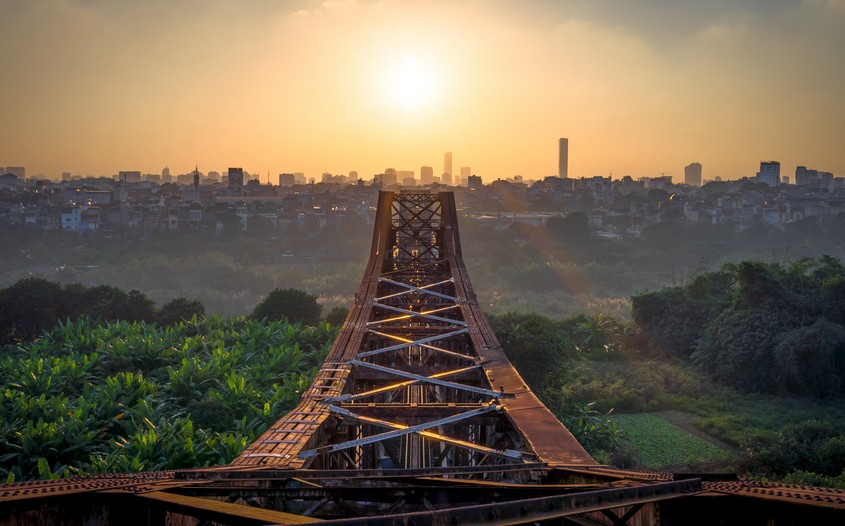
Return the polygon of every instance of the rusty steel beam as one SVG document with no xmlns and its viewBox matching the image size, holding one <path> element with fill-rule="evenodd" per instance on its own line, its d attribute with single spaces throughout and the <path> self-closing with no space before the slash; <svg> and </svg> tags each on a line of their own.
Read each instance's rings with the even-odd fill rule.
<svg viewBox="0 0 845 526">
<path fill-rule="evenodd" d="M 416 380 L 412 379 L 387 385 L 380 388 L 353 394 L 346 394 L 328 398 L 326 399 L 326 403 L 345 402 L 354 400 L 358 400 L 379 394 L 422 382 L 422 380 Z M 440 372 L 426 377 L 430 380 L 435 380 L 458 375 L 481 368 L 481 364 L 477 364 L 468 367 L 452 370 Z"/>
<path fill-rule="evenodd" d="M 156 507 L 208 521 L 244 526 L 277 524 L 290 525 L 315 523 L 323 521 L 309 517 L 276 511 L 202 498 L 159 491 L 137 494 L 131 498 L 146 501 L 145 505 Z"/>
<path fill-rule="evenodd" d="M 521 452 L 509 450 L 497 450 L 428 431 L 431 428 L 451 424 L 490 412 L 502 410 L 500 405 L 489 404 L 476 409 L 411 426 L 396 423 L 357 414 L 345 409 L 332 406 L 331 410 L 347 418 L 361 422 L 394 429 L 394 431 L 387 432 L 341 443 L 306 451 L 299 453 L 302 457 L 309 458 L 320 454 L 324 454 L 400 437 L 412 433 L 431 439 L 454 445 L 489 455 L 510 459 L 521 459 L 523 455 Z"/>
<path fill-rule="evenodd" d="M 701 479 L 686 480 L 630 487 L 599 490 L 552 496 L 439 510 L 353 519 L 328 520 L 322 523 L 328 526 L 350 526 L 354 525 L 381 526 L 406 526 L 411 523 L 416 526 L 459 525 L 474 525 L 479 524 L 500 525 L 528 524 L 623 507 L 694 495 L 702 492 Z"/>
</svg>

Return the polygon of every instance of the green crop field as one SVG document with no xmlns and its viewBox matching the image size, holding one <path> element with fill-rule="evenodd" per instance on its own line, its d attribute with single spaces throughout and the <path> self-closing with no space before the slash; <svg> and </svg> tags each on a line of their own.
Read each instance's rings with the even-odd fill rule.
<svg viewBox="0 0 845 526">
<path fill-rule="evenodd" d="M 734 459 L 734 455 L 730 450 L 689 432 L 652 413 L 617 415 L 613 417 L 622 431 L 620 446 L 628 452 L 635 467 L 650 469 L 698 469 L 711 465 L 728 463 Z"/>
</svg>

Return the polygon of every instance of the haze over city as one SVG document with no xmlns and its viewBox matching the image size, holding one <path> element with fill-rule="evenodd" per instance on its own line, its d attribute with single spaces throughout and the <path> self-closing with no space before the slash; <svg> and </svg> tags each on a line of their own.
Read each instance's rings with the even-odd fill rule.
<svg viewBox="0 0 845 526">
<path fill-rule="evenodd" d="M 718 0 L 705 2 L 483 1 L 443 2 L 312 1 L 270 2 L 49 0 L 26 2 L 1 0 L 0 5 L 0 66 L 4 79 L 0 108 L 0 166 L 26 166 L 28 175 L 58 179 L 62 172 L 107 176 L 125 170 L 189 172 L 197 163 L 202 171 L 241 166 L 254 174 L 304 172 L 310 178 L 356 170 L 364 179 L 389 167 L 418 171 L 421 165 L 441 167 L 443 152 L 453 151 L 455 166 L 469 166 L 487 181 L 519 175 L 536 180 L 557 173 L 557 137 L 569 137 L 569 176 L 657 176 L 664 173 L 682 181 L 685 164 L 702 162 L 706 178 L 754 176 L 761 160 L 779 160 L 788 176 L 798 164 L 845 175 L 845 59 L 845 3 L 841 0 Z"/>
</svg>

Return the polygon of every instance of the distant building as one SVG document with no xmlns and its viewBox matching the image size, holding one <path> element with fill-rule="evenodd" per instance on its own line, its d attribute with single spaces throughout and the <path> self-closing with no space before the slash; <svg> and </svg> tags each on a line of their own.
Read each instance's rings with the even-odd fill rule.
<svg viewBox="0 0 845 526">
<path fill-rule="evenodd" d="M 292 173 L 283 173 L 278 176 L 279 180 L 278 185 L 282 187 L 289 187 L 293 186 L 296 182 L 295 175 Z"/>
<path fill-rule="evenodd" d="M 760 170 L 756 176 L 757 181 L 761 182 L 773 187 L 779 185 L 780 179 L 780 163 L 777 161 L 763 161 L 760 165 Z"/>
<path fill-rule="evenodd" d="M 120 171 L 118 175 L 119 182 L 120 181 L 128 183 L 133 182 L 139 182 L 142 180 L 141 171 Z"/>
<path fill-rule="evenodd" d="M 470 167 L 460 167 L 460 178 L 461 178 L 460 182 L 456 182 L 456 185 L 463 184 L 468 184 L 469 177 L 472 175 Z"/>
<path fill-rule="evenodd" d="M 349 172 L 348 176 L 348 180 L 350 183 L 354 183 L 358 181 L 359 177 L 359 175 L 357 171 L 353 170 Z"/>
<path fill-rule="evenodd" d="M 169 167 L 165 166 L 162 170 L 161 175 L 161 179 L 163 183 L 166 183 L 171 182 L 171 173 Z"/>
<path fill-rule="evenodd" d="M 559 169 L 558 176 L 561 178 L 568 178 L 568 138 L 559 138 Z"/>
<path fill-rule="evenodd" d="M 795 172 L 795 184 L 800 186 L 807 185 L 819 185 L 827 189 L 831 184 L 834 178 L 832 172 L 825 172 L 813 169 L 809 169 L 805 166 L 797 166 Z"/>
<path fill-rule="evenodd" d="M 193 184 L 193 176 L 194 176 L 193 172 L 189 172 L 191 173 L 179 174 L 176 177 L 176 183 L 180 185 L 189 185 Z"/>
<path fill-rule="evenodd" d="M 242 168 L 238 167 L 230 167 L 227 172 L 228 176 L 228 186 L 231 188 L 238 187 L 242 187 L 244 183 L 244 172 Z"/>
<path fill-rule="evenodd" d="M 684 184 L 691 186 L 701 186 L 702 180 L 702 166 L 699 162 L 694 162 L 684 167 Z"/>
<path fill-rule="evenodd" d="M 435 182 L 435 180 L 433 172 L 433 168 L 429 166 L 422 166 L 420 169 L 420 184 L 425 185 L 431 184 Z"/>
<path fill-rule="evenodd" d="M 387 168 L 384 173 L 375 175 L 374 178 L 374 182 L 381 185 L 386 186 L 395 186 L 398 182 L 398 178 L 396 170 L 392 168 Z"/>
<path fill-rule="evenodd" d="M 23 180 L 25 179 L 25 167 L 13 166 L 6 166 L 2 171 L 3 174 L 8 173 L 15 175 L 18 179 Z"/>
<path fill-rule="evenodd" d="M 71 172 L 62 172 L 61 176 L 61 180 L 64 181 L 69 181 L 72 179 L 72 175 Z"/>
<path fill-rule="evenodd" d="M 444 168 L 441 180 L 442 183 L 446 185 L 452 185 L 452 152 L 446 152 L 444 155 Z"/>
<path fill-rule="evenodd" d="M 396 185 L 398 182 L 398 176 L 397 171 L 393 168 L 387 168 L 384 173 L 384 178 L 383 176 L 382 182 L 386 185 Z"/>
<path fill-rule="evenodd" d="M 482 178 L 479 176 L 473 175 L 469 175 L 467 179 L 467 186 L 472 190 L 477 190 L 481 189 L 483 185 Z"/>
</svg>

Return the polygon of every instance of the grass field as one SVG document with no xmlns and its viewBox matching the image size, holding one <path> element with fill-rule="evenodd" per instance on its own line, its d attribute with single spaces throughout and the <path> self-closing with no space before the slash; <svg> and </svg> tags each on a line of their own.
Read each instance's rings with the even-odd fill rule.
<svg viewBox="0 0 845 526">
<path fill-rule="evenodd" d="M 684 471 L 728 465 L 736 458 L 734 452 L 727 448 L 694 433 L 681 428 L 655 413 L 617 415 L 613 417 L 623 432 L 620 442 L 621 449 L 625 451 L 633 467 L 652 469 L 668 469 Z"/>
</svg>

